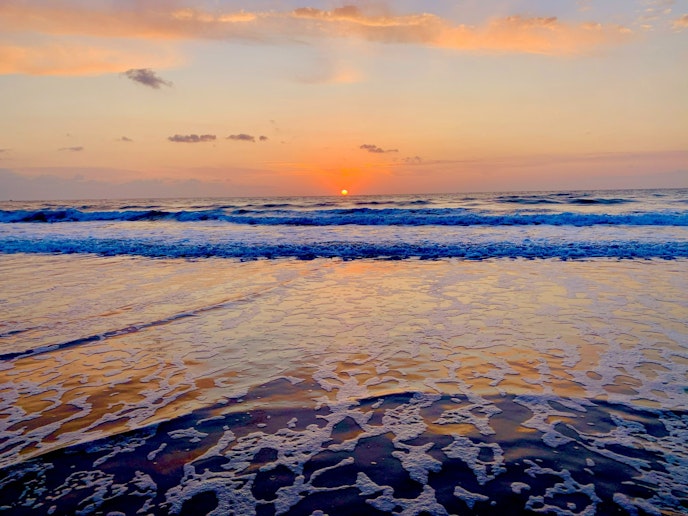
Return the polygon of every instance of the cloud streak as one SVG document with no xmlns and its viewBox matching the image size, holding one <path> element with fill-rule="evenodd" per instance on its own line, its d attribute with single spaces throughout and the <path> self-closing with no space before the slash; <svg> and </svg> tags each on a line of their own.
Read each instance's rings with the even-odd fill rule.
<svg viewBox="0 0 688 516">
<path fill-rule="evenodd" d="M 57 149 L 60 151 L 76 152 L 80 152 L 84 150 L 84 147 L 82 146 L 72 146 L 70 147 L 64 147 Z"/>
<path fill-rule="evenodd" d="M 627 41 L 631 31 L 618 25 L 593 23 L 568 23 L 554 17 L 531 17 L 513 16 L 490 19 L 479 25 L 457 23 L 433 14 L 423 13 L 400 15 L 371 13 L 355 6 L 345 6 L 329 10 L 304 7 L 288 11 L 248 12 L 208 12 L 197 9 L 179 9 L 167 3 L 151 2 L 137 8 L 119 6 L 115 9 L 95 8 L 92 3 L 50 2 L 6 0 L 0 4 L 0 34 L 35 33 L 56 36 L 50 46 L 0 46 L 0 73 L 68 74 L 121 72 L 134 69 L 132 64 L 141 62 L 142 58 L 130 50 L 119 48 L 96 48 L 80 46 L 70 53 L 66 48 L 70 37 L 90 36 L 120 42 L 126 39 L 143 40 L 159 46 L 166 41 L 201 40 L 226 40 L 281 44 L 328 38 L 338 38 L 388 44 L 407 44 L 472 52 L 525 53 L 555 55 L 572 55 L 588 53 L 598 48 Z M 167 83 L 150 78 L 149 83 L 138 81 L 152 87 L 159 87 Z M 684 18 L 675 21 L 675 27 L 683 27 Z M 151 64 L 166 60 L 158 55 Z"/>
<path fill-rule="evenodd" d="M 361 149 L 371 153 L 397 153 L 399 149 L 384 149 L 373 144 L 362 144 L 364 145 L 360 145 L 359 149 Z"/>
<path fill-rule="evenodd" d="M 215 141 L 217 136 L 208 134 L 199 135 L 195 134 L 191 134 L 185 135 L 176 134 L 173 136 L 168 137 L 168 141 L 176 143 L 199 143 Z"/>
<path fill-rule="evenodd" d="M 124 72 L 124 75 L 131 80 L 135 82 L 154 89 L 159 89 L 163 86 L 171 87 L 172 83 L 161 78 L 152 70 L 148 68 L 143 68 L 139 69 L 130 69 Z"/>
<path fill-rule="evenodd" d="M 227 139 L 236 141 L 255 142 L 255 137 L 244 133 L 229 135 Z"/>
<path fill-rule="evenodd" d="M 256 137 L 245 133 L 229 135 L 226 139 L 236 141 L 250 142 L 255 143 L 256 141 Z M 258 136 L 258 141 L 262 142 L 266 142 L 269 138 L 263 135 Z"/>
</svg>

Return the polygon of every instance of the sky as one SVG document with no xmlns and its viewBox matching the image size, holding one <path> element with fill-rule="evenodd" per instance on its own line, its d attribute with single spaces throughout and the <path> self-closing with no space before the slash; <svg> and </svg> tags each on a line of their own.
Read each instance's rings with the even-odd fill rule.
<svg viewBox="0 0 688 516">
<path fill-rule="evenodd" d="M 373 1 L 257 0 L 1 0 L 0 5 L 0 200 L 163 197 L 335 195 L 345 188 L 352 194 L 375 194 L 678 187 L 688 187 L 688 0 L 425 0 Z"/>
</svg>

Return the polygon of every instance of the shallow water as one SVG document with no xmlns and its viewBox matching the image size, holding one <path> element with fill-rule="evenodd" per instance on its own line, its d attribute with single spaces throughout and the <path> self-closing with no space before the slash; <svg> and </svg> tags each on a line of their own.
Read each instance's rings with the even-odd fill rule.
<svg viewBox="0 0 688 516">
<path fill-rule="evenodd" d="M 0 254 L 0 290 L 3 294 L 0 330 L 0 502 L 10 514 L 233 514 L 494 514 L 683 514 L 688 508 L 688 260 L 524 260 L 298 260 L 154 259 L 123 256 Z"/>
</svg>

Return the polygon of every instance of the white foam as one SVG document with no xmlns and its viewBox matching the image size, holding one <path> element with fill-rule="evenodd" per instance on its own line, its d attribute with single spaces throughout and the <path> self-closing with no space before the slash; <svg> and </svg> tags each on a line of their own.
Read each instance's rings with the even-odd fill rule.
<svg viewBox="0 0 688 516">
<path fill-rule="evenodd" d="M 355 486 L 359 489 L 362 495 L 366 496 L 382 491 L 383 487 L 379 486 L 369 478 L 366 474 L 362 472 L 358 472 Z"/>
<path fill-rule="evenodd" d="M 145 438 L 131 437 L 133 438 L 126 438 L 120 439 L 114 443 L 109 443 L 104 446 L 104 448 L 111 449 L 110 453 L 102 456 L 93 462 L 93 467 L 97 467 L 104 463 L 108 460 L 122 453 L 132 452 L 137 448 L 146 444 Z"/>
<path fill-rule="evenodd" d="M 524 462 L 530 466 L 525 470 L 527 474 L 534 478 L 540 475 L 551 475 L 559 477 L 561 481 L 546 489 L 544 495 L 531 495 L 526 504 L 526 508 L 535 512 L 546 513 L 553 513 L 559 516 L 594 516 L 597 512 L 597 506 L 601 500 L 596 494 L 594 484 L 582 484 L 576 481 L 569 470 L 563 469 L 559 471 L 537 465 L 534 461 L 525 458 Z M 579 494 L 586 496 L 590 502 L 583 509 L 575 511 L 559 507 L 555 501 L 561 501 L 564 495 Z M 547 503 L 549 499 L 553 503 Z"/>
<path fill-rule="evenodd" d="M 166 492 L 166 505 L 169 509 L 169 514 L 179 514 L 185 502 L 192 499 L 196 495 L 207 492 L 212 492 L 216 495 L 218 503 L 216 508 L 206 516 L 225 516 L 229 514 L 243 514 L 250 515 L 256 513 L 256 501 L 252 495 L 250 488 L 253 475 L 247 475 L 241 479 L 235 479 L 231 473 L 213 472 L 206 469 L 200 475 L 194 471 L 185 475 L 180 483 Z"/>
<path fill-rule="evenodd" d="M 441 449 L 449 458 L 458 458 L 468 465 L 474 473 L 479 484 L 482 485 L 495 478 L 501 473 L 505 472 L 504 461 L 504 454 L 502 448 L 496 443 L 475 443 L 469 438 L 459 435 L 453 435 L 453 443 Z M 480 458 L 481 452 L 486 449 L 490 450 L 494 459 L 491 461 L 485 461 Z"/>
<path fill-rule="evenodd" d="M 628 512 L 630 516 L 638 516 L 640 508 L 645 513 L 655 516 L 661 516 L 662 512 L 651 504 L 648 500 L 628 496 L 619 492 L 613 494 L 613 500 L 622 508 Z"/>
<path fill-rule="evenodd" d="M 495 431 L 489 424 L 489 419 L 493 416 L 500 413 L 501 409 L 484 399 L 484 403 L 470 403 L 465 406 L 457 408 L 445 410 L 442 414 L 434 423 L 442 425 L 455 424 L 471 424 L 483 435 L 494 435 Z M 456 397 L 451 399 L 456 403 L 464 404 L 464 402 Z M 477 415 L 473 412 L 483 412 L 484 416 Z"/>
<path fill-rule="evenodd" d="M 454 490 L 454 496 L 461 499 L 468 505 L 469 509 L 473 509 L 476 502 L 485 501 L 489 501 L 490 498 L 488 496 L 477 493 L 470 492 L 459 485 L 457 485 Z"/>
<path fill-rule="evenodd" d="M 367 500 L 368 503 L 378 510 L 390 512 L 394 511 L 398 507 L 402 508 L 399 514 L 406 515 L 412 515 L 426 513 L 436 516 L 449 515 L 445 508 L 437 502 L 434 489 L 427 485 L 425 485 L 422 492 L 417 498 L 413 499 L 398 498 L 394 497 L 394 490 L 390 487 L 386 486 L 382 487 L 382 494 L 375 498 Z"/>
<path fill-rule="evenodd" d="M 403 468 L 408 471 L 411 478 L 422 484 L 428 483 L 428 476 L 429 472 L 436 472 L 440 471 L 442 467 L 442 463 L 426 453 L 433 447 L 433 443 L 429 443 L 419 446 L 413 446 L 398 442 L 395 446 L 403 451 L 398 450 L 393 451 L 391 455 L 400 460 Z"/>
<path fill-rule="evenodd" d="M 441 397 L 438 395 L 434 395 L 415 393 L 408 404 L 404 404 L 397 407 L 386 410 L 382 420 L 385 430 L 395 435 L 395 443 L 413 439 L 421 435 L 426 430 L 427 426 L 420 413 L 422 408 L 429 406 Z"/>
<path fill-rule="evenodd" d="M 542 432 L 542 439 L 545 444 L 554 448 L 573 442 L 573 438 L 561 433 L 556 427 L 568 418 L 578 418 L 577 412 L 567 412 L 555 409 L 549 404 L 555 402 L 578 412 L 586 412 L 585 406 L 592 403 L 584 400 L 577 401 L 550 394 L 548 395 L 520 395 L 515 397 L 514 402 L 524 406 L 532 412 L 532 417 L 522 424 L 527 428 L 532 428 Z"/>
<path fill-rule="evenodd" d="M 512 491 L 517 494 L 521 494 L 523 491 L 527 491 L 531 489 L 530 485 L 522 482 L 512 482 L 511 485 Z"/>
</svg>

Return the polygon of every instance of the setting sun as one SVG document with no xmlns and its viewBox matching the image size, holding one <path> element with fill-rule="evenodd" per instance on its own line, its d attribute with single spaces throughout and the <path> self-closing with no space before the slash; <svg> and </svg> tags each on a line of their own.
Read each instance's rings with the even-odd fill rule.
<svg viewBox="0 0 688 516">
<path fill-rule="evenodd" d="M 344 189 L 341 190 L 341 195 L 344 196 L 348 195 L 348 190 Z"/>
</svg>

